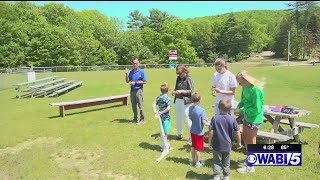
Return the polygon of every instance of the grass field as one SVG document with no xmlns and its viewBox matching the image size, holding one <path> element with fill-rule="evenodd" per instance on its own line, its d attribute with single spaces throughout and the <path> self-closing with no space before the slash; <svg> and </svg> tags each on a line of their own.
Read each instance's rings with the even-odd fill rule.
<svg viewBox="0 0 320 180">
<path fill-rule="evenodd" d="M 15 99 L 15 88 L 0 91 L 0 108 L 1 112 L 0 121 L 0 179 L 125 179 L 211 179 L 213 171 L 211 167 L 212 155 L 207 147 L 207 140 L 205 144 L 206 148 L 201 157 L 206 161 L 206 166 L 197 170 L 189 165 L 190 156 L 190 146 L 184 141 L 175 141 L 176 130 L 174 110 L 172 108 L 172 124 L 171 133 L 169 137 L 173 150 L 160 164 L 156 164 L 155 160 L 160 155 L 159 136 L 159 127 L 152 111 L 152 103 L 159 94 L 159 85 L 164 82 L 168 82 L 173 89 L 176 76 L 174 69 L 146 69 L 147 82 L 144 91 L 146 115 L 146 124 L 138 126 L 128 122 L 132 119 L 131 106 L 122 106 L 118 103 L 66 111 L 67 117 L 59 118 L 58 108 L 49 106 L 49 103 L 102 97 L 129 93 L 129 85 L 124 82 L 124 71 L 79 72 L 53 73 L 51 74 L 83 82 L 83 86 L 59 97 L 52 98 Z M 311 115 L 299 119 L 299 121 L 320 124 L 320 66 L 315 66 L 303 67 L 251 67 L 245 68 L 255 77 L 260 78 L 265 77 L 267 83 L 265 89 L 265 103 L 269 105 L 289 105 L 312 111 Z M 320 139 L 320 129 L 306 129 L 299 137 L 309 144 L 303 144 L 302 167 L 256 167 L 256 173 L 244 175 L 238 174 L 235 169 L 240 166 L 235 161 L 246 156 L 240 152 L 231 152 L 231 179 L 319 179 L 320 157 L 318 150 Z M 210 95 L 211 79 L 214 68 L 191 68 L 191 75 L 195 83 L 195 90 L 202 94 L 202 105 L 206 110 L 208 117 L 212 118 L 214 98 Z M 236 100 L 240 99 L 241 87 L 236 90 Z M 271 124 L 263 124 L 263 130 L 271 130 Z M 230 71 L 236 73 L 241 69 L 233 66 Z"/>
</svg>

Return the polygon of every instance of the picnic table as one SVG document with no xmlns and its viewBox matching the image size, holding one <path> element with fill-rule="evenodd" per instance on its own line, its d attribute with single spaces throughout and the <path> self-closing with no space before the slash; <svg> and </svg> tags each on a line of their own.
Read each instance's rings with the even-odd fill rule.
<svg viewBox="0 0 320 180">
<path fill-rule="evenodd" d="M 299 133 L 303 132 L 304 128 L 319 128 L 319 125 L 315 124 L 301 122 L 297 122 L 297 119 L 304 116 L 311 114 L 311 111 L 303 110 L 299 109 L 295 110 L 297 114 L 290 114 L 279 112 L 275 112 L 272 110 L 275 106 L 264 105 L 264 112 L 265 122 L 268 122 L 272 124 L 272 128 L 271 133 L 275 134 L 280 135 L 291 137 L 293 136 L 295 141 L 299 143 L 303 143 L 299 137 Z M 290 125 L 290 129 L 286 131 L 279 125 L 282 124 Z M 231 109 L 234 110 L 237 108 L 238 102 L 234 101 Z M 282 140 L 275 137 L 273 141 L 269 141 L 269 143 L 275 143 L 278 139 L 278 141 L 282 141 Z M 269 135 L 271 135 L 266 133 L 268 132 L 263 132 L 264 134 Z M 260 131 L 259 129 L 258 134 Z"/>
</svg>

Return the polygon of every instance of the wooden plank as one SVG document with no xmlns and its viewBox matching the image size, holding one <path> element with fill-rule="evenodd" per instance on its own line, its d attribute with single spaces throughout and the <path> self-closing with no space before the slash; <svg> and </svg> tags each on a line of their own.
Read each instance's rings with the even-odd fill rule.
<svg viewBox="0 0 320 180">
<path fill-rule="evenodd" d="M 300 122 L 296 122 L 296 126 L 300 126 L 306 128 L 311 128 L 309 129 L 314 128 L 319 128 L 319 125 L 315 124 Z M 289 120 L 284 119 L 279 122 L 283 124 L 288 124 L 289 125 L 290 124 Z"/>
<path fill-rule="evenodd" d="M 296 123 L 295 118 L 289 118 L 290 126 L 292 129 L 290 129 L 294 132 L 290 132 L 290 130 L 288 131 L 288 135 L 292 135 L 291 134 L 293 135 L 296 142 L 300 142 L 300 139 L 298 133 L 299 135 L 299 130 L 296 131 L 297 127 L 296 129 Z M 303 129 L 302 127 L 301 131 L 302 133 Z M 280 124 L 280 121 L 279 122 Z"/>
<path fill-rule="evenodd" d="M 300 142 L 300 140 L 298 134 L 303 132 L 303 129 L 305 128 L 301 127 L 295 126 L 297 127 L 294 127 L 286 131 L 282 132 L 280 132 L 280 134 L 290 136 L 288 137 L 293 136 L 296 142 Z"/>
<path fill-rule="evenodd" d="M 63 117 L 65 116 L 65 110 L 67 110 L 81 108 L 98 105 L 111 103 L 116 102 L 121 102 L 126 105 L 128 104 L 128 98 L 130 94 L 124 94 L 126 95 L 112 96 L 101 98 L 90 99 L 77 101 L 60 103 L 50 103 L 51 106 L 59 106 L 60 116 Z"/>
<path fill-rule="evenodd" d="M 279 112 L 275 112 L 271 111 L 271 109 L 270 108 L 274 106 L 264 105 L 264 115 L 267 115 L 278 116 L 282 118 L 295 118 L 302 117 L 308 115 L 312 113 L 311 111 L 303 110 L 295 110 L 299 113 L 297 114 L 288 114 Z M 234 101 L 231 108 L 233 110 L 237 109 L 238 102 L 236 101 Z"/>
<path fill-rule="evenodd" d="M 258 131 L 257 136 L 259 137 L 263 137 L 276 140 L 285 141 L 290 139 L 290 137 L 286 135 L 275 133 L 267 132 L 259 130 Z M 242 132 L 242 128 L 240 128 L 240 132 Z"/>
<path fill-rule="evenodd" d="M 66 110 L 73 109 L 82 108 L 86 107 L 99 105 L 111 103 L 118 102 L 123 102 L 123 98 L 118 98 L 114 99 L 104 100 L 102 101 L 90 102 L 79 104 L 64 105 L 65 109 Z"/>
<path fill-rule="evenodd" d="M 98 98 L 90 99 L 82 100 L 67 102 L 54 103 L 50 103 L 51 106 L 58 106 L 69 105 L 80 104 L 92 102 L 95 102 L 108 100 L 121 98 L 128 97 L 131 95 L 129 94 L 125 94 L 123 95 L 113 96 Z"/>
<path fill-rule="evenodd" d="M 268 121 L 272 124 L 274 123 L 274 119 L 269 115 L 264 115 L 264 116 L 267 120 Z M 280 132 L 284 131 L 284 130 L 279 124 L 278 131 Z"/>
</svg>

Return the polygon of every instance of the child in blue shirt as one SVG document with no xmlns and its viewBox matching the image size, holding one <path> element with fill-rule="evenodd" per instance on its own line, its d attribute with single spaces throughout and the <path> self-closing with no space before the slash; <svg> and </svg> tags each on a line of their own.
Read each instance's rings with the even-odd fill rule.
<svg viewBox="0 0 320 180">
<path fill-rule="evenodd" d="M 195 167 L 195 168 L 199 168 L 203 166 L 204 162 L 202 161 L 201 163 L 200 158 L 200 151 L 204 151 L 204 125 L 208 125 L 209 127 L 210 123 L 207 120 L 206 113 L 204 109 L 199 106 L 201 98 L 201 95 L 198 93 L 194 93 L 191 97 L 193 104 L 189 109 L 189 118 L 192 122 L 191 129 L 190 129 L 192 145 L 191 150 L 192 160 L 191 165 Z"/>
<path fill-rule="evenodd" d="M 163 128 L 165 135 L 165 140 L 164 140 L 169 146 L 169 150 L 171 150 L 172 149 L 169 143 L 168 142 L 167 137 L 170 131 L 171 122 L 170 119 L 170 114 L 171 100 L 169 96 L 168 95 L 169 87 L 167 83 L 163 83 L 160 87 L 161 95 L 159 95 L 153 105 L 153 109 L 156 117 L 160 116 Z M 159 111 L 156 110 L 156 106 L 158 105 L 159 109 Z M 162 149 L 164 145 L 162 143 Z"/>
<path fill-rule="evenodd" d="M 237 143 L 236 148 L 241 148 L 241 139 L 240 130 L 238 125 L 234 117 L 229 114 L 231 107 L 231 101 L 228 99 L 223 99 L 219 101 L 218 109 L 219 107 L 220 114 L 217 114 L 212 118 L 209 129 L 209 149 L 212 149 L 213 155 L 213 165 L 214 170 L 213 179 L 216 180 L 221 180 L 219 175 L 221 166 L 223 170 L 223 176 L 224 174 L 223 180 L 228 180 L 230 172 L 230 154 L 232 145 L 233 133 L 237 139 Z"/>
</svg>

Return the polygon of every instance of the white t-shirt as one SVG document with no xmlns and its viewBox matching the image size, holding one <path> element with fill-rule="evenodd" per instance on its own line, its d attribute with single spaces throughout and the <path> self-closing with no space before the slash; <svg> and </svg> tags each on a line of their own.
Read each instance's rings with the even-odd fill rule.
<svg viewBox="0 0 320 180">
<path fill-rule="evenodd" d="M 230 88 L 234 88 L 237 87 L 237 83 L 235 75 L 233 74 L 228 70 L 226 70 L 226 72 L 222 74 L 215 72 L 212 78 L 212 86 L 222 90 L 226 90 L 228 91 L 232 89 Z M 220 100 L 226 98 L 230 99 L 232 103 L 234 100 L 234 95 L 229 95 L 218 93 L 216 93 L 215 103 L 219 103 Z"/>
</svg>

